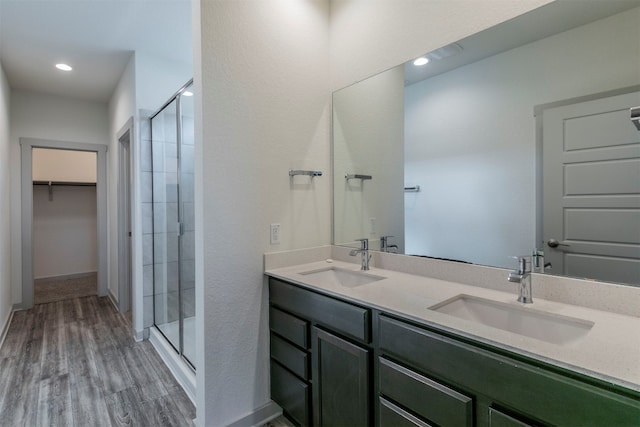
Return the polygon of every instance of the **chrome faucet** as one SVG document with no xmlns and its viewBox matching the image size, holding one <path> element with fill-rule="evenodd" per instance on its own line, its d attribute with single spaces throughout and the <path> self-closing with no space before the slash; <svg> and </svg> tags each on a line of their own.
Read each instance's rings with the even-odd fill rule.
<svg viewBox="0 0 640 427">
<path fill-rule="evenodd" d="M 361 270 L 369 270 L 369 261 L 371 257 L 369 253 L 368 238 L 364 238 L 355 240 L 361 242 L 361 249 L 354 249 L 350 251 L 349 256 L 356 256 L 359 252 L 361 255 Z"/>
<path fill-rule="evenodd" d="M 519 283 L 519 295 L 517 301 L 526 304 L 533 304 L 531 282 L 531 271 L 527 269 L 527 258 L 523 256 L 521 257 L 516 257 L 518 260 L 518 269 L 509 273 L 508 282 Z"/>
<path fill-rule="evenodd" d="M 382 236 L 380 237 L 380 241 L 381 251 L 384 252 L 391 252 L 392 249 L 394 249 L 393 253 L 397 253 L 398 247 L 398 246 L 394 244 L 391 245 L 388 243 L 390 238 L 395 236 L 389 235 L 386 236 Z"/>
<path fill-rule="evenodd" d="M 531 258 L 531 272 L 536 273 L 544 273 L 546 269 L 551 268 L 552 264 L 549 262 L 545 262 L 544 255 L 544 251 L 538 248 L 534 248 Z"/>
</svg>

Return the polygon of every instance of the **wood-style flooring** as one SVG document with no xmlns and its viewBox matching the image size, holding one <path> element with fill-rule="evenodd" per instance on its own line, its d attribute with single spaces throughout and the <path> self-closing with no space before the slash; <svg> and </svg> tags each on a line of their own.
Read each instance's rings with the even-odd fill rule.
<svg viewBox="0 0 640 427">
<path fill-rule="evenodd" d="M 89 296 L 50 303 L 37 305 L 33 309 L 15 312 L 5 341 L 0 351 L 0 426 L 190 426 L 195 414 L 194 406 L 159 357 L 148 341 L 137 343 L 132 339 L 130 324 L 126 317 L 118 313 L 106 297 Z"/>
<path fill-rule="evenodd" d="M 74 277 L 48 278 L 34 280 L 34 304 L 41 304 L 59 301 L 72 298 L 88 296 L 93 295 L 97 295 L 97 273 L 88 273 Z"/>
</svg>

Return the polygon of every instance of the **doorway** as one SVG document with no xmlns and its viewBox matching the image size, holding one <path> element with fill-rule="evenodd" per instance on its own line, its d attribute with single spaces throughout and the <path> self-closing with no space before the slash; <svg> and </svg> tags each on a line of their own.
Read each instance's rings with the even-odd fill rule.
<svg viewBox="0 0 640 427">
<path fill-rule="evenodd" d="M 70 150 L 72 151 L 92 153 L 95 157 L 95 201 L 96 211 L 95 230 L 97 243 L 96 256 L 96 269 L 97 291 L 99 296 L 107 296 L 107 245 L 106 196 L 106 145 L 21 138 L 21 197 L 22 219 L 22 309 L 31 308 L 34 304 L 34 194 L 33 155 L 34 149 Z M 49 186 L 47 182 L 47 190 L 55 198 L 56 190 L 53 185 Z"/>
<path fill-rule="evenodd" d="M 34 304 L 41 304 L 97 294 L 97 239 L 96 184 L 96 152 L 91 152 L 41 148 L 34 148 L 32 152 L 33 182 L 33 240 Z"/>
</svg>

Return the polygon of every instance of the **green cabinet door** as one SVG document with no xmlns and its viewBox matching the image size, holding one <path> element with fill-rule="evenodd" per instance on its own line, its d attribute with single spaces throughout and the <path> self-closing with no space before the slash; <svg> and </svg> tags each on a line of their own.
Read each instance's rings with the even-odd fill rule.
<svg viewBox="0 0 640 427">
<path fill-rule="evenodd" d="M 312 385 L 314 426 L 367 426 L 371 425 L 370 388 L 370 351 L 334 335 L 317 327 L 313 327 L 312 332 L 313 384 Z"/>
</svg>

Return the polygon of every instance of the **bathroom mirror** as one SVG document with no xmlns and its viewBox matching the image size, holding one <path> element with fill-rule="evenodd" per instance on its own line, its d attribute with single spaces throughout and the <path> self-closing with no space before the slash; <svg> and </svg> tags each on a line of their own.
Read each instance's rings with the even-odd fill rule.
<svg viewBox="0 0 640 427">
<path fill-rule="evenodd" d="M 418 68 L 410 61 L 333 93 L 333 242 L 337 245 L 357 246 L 356 238 L 369 238 L 371 248 L 380 249 L 383 236 L 387 236 L 387 251 L 507 268 L 517 266 L 511 256 L 530 255 L 535 247 L 544 251 L 548 273 L 640 285 L 640 133 L 629 119 L 629 110 L 617 104 L 640 102 L 640 1 L 613 1 L 601 2 L 557 1 L 428 54 L 430 62 Z M 591 247 L 605 247 L 603 253 L 590 254 Z M 588 141 L 595 136 L 607 141 L 601 145 Z M 558 164 L 557 160 L 568 156 L 576 159 Z M 594 108 L 608 110 L 596 115 Z M 589 123 L 584 117 L 598 117 Z M 602 152 L 605 157 L 589 157 Z M 556 146 L 566 148 L 555 153 Z"/>
</svg>

